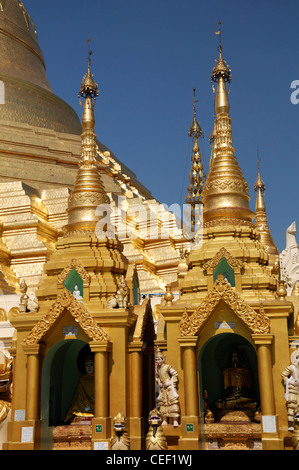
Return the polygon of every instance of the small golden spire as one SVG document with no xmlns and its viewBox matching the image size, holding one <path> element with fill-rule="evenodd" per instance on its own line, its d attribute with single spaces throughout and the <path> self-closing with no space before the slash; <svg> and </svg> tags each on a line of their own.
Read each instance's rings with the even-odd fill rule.
<svg viewBox="0 0 299 470">
<path fill-rule="evenodd" d="M 215 33 L 219 35 L 219 55 L 218 60 L 212 72 L 211 80 L 213 84 L 213 91 L 215 92 L 214 85 L 216 82 L 217 86 L 215 105 L 215 111 L 214 128 L 210 139 L 212 146 L 209 174 L 203 191 L 202 198 L 204 206 L 203 213 L 204 225 L 207 226 L 215 224 L 229 224 L 231 220 L 233 225 L 251 225 L 255 214 L 249 209 L 249 203 L 248 186 L 244 178 L 235 156 L 232 140 L 231 121 L 229 110 L 230 109 L 226 84 L 231 82 L 231 71 L 222 56 L 221 29 L 220 30 L 221 23 L 219 21 L 219 30 Z"/>
<path fill-rule="evenodd" d="M 260 173 L 259 165 L 260 163 L 259 150 L 257 150 L 258 168 L 258 176 L 254 186 L 254 188 L 257 193 L 256 204 L 255 208 L 256 212 L 265 212 L 266 208 L 264 200 L 263 193 L 265 192 L 266 188 L 265 184 L 261 178 Z"/>
<path fill-rule="evenodd" d="M 78 163 L 79 168 L 72 192 L 68 202 L 68 225 L 64 228 L 66 235 L 83 232 L 94 232 L 98 221 L 102 217 L 96 216 L 96 210 L 99 205 L 110 202 L 109 198 L 105 191 L 99 172 L 99 167 L 97 155 L 97 148 L 96 135 L 94 132 L 95 121 L 94 114 L 94 107 L 95 101 L 99 93 L 97 84 L 93 78 L 90 69 L 90 58 L 91 54 L 90 47 L 90 40 L 88 40 L 89 49 L 88 60 L 88 69 L 83 78 L 78 96 L 84 98 L 84 104 L 82 116 L 81 153 L 81 157 Z"/>
<path fill-rule="evenodd" d="M 193 89 L 194 97 L 193 102 L 194 116 L 192 124 L 189 131 L 188 135 L 194 139 L 194 143 L 192 157 L 191 171 L 189 175 L 190 183 L 187 189 L 188 190 L 188 194 L 185 199 L 185 203 L 190 204 L 191 216 L 190 218 L 191 222 L 191 231 L 194 232 L 196 223 L 196 206 L 203 203 L 201 198 L 205 176 L 203 172 L 202 156 L 201 156 L 198 144 L 198 138 L 203 137 L 203 133 L 201 127 L 197 121 L 196 112 L 196 103 L 198 102 L 195 98 L 195 88 Z"/>
<path fill-rule="evenodd" d="M 257 150 L 258 168 L 258 174 L 257 179 L 254 186 L 254 189 L 257 193 L 255 209 L 256 213 L 255 222 L 259 232 L 259 239 L 265 250 L 269 255 L 274 255 L 273 260 L 269 263 L 275 265 L 276 257 L 279 253 L 277 248 L 274 242 L 271 234 L 269 228 L 267 220 L 266 207 L 264 199 L 264 193 L 266 189 L 265 183 L 263 181 L 260 174 L 260 163 L 259 150 Z"/>
</svg>

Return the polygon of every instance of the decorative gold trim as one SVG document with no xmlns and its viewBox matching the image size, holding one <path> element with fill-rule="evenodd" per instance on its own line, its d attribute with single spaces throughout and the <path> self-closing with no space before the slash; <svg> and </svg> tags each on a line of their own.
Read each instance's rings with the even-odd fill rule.
<svg viewBox="0 0 299 470">
<path fill-rule="evenodd" d="M 191 324 L 189 315 L 188 315 L 186 307 L 183 313 L 182 318 L 179 324 L 179 326 L 181 333 L 183 337 L 188 336 L 194 336 L 194 329 Z"/>
<path fill-rule="evenodd" d="M 221 300 L 222 300 L 234 311 L 236 315 L 244 321 L 244 322 L 254 334 L 268 334 L 270 331 L 270 321 L 265 313 L 262 303 L 260 306 L 259 312 L 255 312 L 233 289 L 224 278 L 222 274 L 220 274 L 215 283 L 212 290 L 201 304 L 189 318 L 186 309 L 179 324 L 180 331 L 182 336 L 193 336 L 197 335 L 200 329 L 207 320 Z"/>
<path fill-rule="evenodd" d="M 203 265 L 203 269 L 207 271 L 209 273 L 213 271 L 218 265 L 222 258 L 224 257 L 230 266 L 235 270 L 240 270 L 244 267 L 244 263 L 231 255 L 232 254 L 225 249 L 227 248 L 222 247 L 213 258 Z"/>
<path fill-rule="evenodd" d="M 7 314 L 5 309 L 4 308 L 0 308 L 0 321 L 7 321 Z"/>
<path fill-rule="evenodd" d="M 204 228 L 212 228 L 222 226 L 226 226 L 224 227 L 231 226 L 246 226 L 251 228 L 252 229 L 256 229 L 256 225 L 252 222 L 245 220 L 237 218 L 222 218 L 218 218 L 213 220 L 207 221 L 203 224 Z"/>
<path fill-rule="evenodd" d="M 90 280 L 90 276 L 89 274 L 80 262 L 80 261 L 76 259 L 72 259 L 70 263 L 65 267 L 58 277 L 57 281 L 58 285 L 62 285 L 72 270 L 73 269 L 75 269 L 83 281 L 84 282 L 89 284 Z"/>
<path fill-rule="evenodd" d="M 49 310 L 40 321 L 38 321 L 24 341 L 22 342 L 22 346 L 37 344 L 48 331 L 64 310 L 67 309 L 70 313 L 80 325 L 84 331 L 92 340 L 101 342 L 109 340 L 107 333 L 99 326 L 82 303 L 77 301 L 67 288 L 64 288 L 62 293 L 58 296 L 56 301 L 50 308 Z"/>
</svg>

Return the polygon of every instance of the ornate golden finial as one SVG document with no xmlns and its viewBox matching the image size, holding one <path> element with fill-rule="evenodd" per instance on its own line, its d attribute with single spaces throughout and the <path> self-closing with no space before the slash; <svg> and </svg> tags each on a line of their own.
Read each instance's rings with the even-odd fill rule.
<svg viewBox="0 0 299 470">
<path fill-rule="evenodd" d="M 194 97 L 193 102 L 194 116 L 192 124 L 189 131 L 188 135 L 194 139 L 194 143 L 192 157 L 191 171 L 189 175 L 190 183 L 187 189 L 188 190 L 188 194 L 185 199 L 185 202 L 190 205 L 191 214 L 190 215 L 191 227 L 191 231 L 194 232 L 196 223 L 196 205 L 201 204 L 202 202 L 201 198 L 205 177 L 203 170 L 202 157 L 199 150 L 198 142 L 198 138 L 203 137 L 203 133 L 199 124 L 196 117 L 196 103 L 198 102 L 195 98 L 195 87 L 193 90 Z"/>
<path fill-rule="evenodd" d="M 277 289 L 276 293 L 279 300 L 284 301 L 286 300 L 287 292 L 285 285 L 285 282 L 283 280 L 279 280 L 278 283 Z"/>
<path fill-rule="evenodd" d="M 91 58 L 92 52 L 90 48 L 90 37 L 88 40 L 88 69 L 82 80 L 80 90 L 78 94 L 79 100 L 81 105 L 81 97 L 85 98 L 89 97 L 93 98 L 93 106 L 95 103 L 96 99 L 99 95 L 98 85 L 97 84 L 93 78 L 93 73 L 92 75 L 90 70 L 91 62 Z"/>
<path fill-rule="evenodd" d="M 193 102 L 193 106 L 194 116 L 193 121 L 188 134 L 189 136 L 197 139 L 198 138 L 203 137 L 203 133 L 201 128 L 198 122 L 197 123 L 196 110 L 196 103 L 198 103 L 198 100 L 196 100 L 195 95 L 195 88 L 193 88 L 193 93 L 194 97 Z"/>
<path fill-rule="evenodd" d="M 221 77 L 225 82 L 230 82 L 231 80 L 231 71 L 226 63 L 226 62 L 222 57 L 222 53 L 221 32 L 221 23 L 220 20 L 218 24 L 219 26 L 219 30 L 214 33 L 219 36 L 219 45 L 218 47 L 219 51 L 219 55 L 218 60 L 215 67 L 213 69 L 211 79 L 212 82 L 218 82 Z"/>
<path fill-rule="evenodd" d="M 164 298 L 166 302 L 166 305 L 171 305 L 174 298 L 174 296 L 171 289 L 170 285 L 168 285 L 167 284 L 165 293 Z"/>
</svg>

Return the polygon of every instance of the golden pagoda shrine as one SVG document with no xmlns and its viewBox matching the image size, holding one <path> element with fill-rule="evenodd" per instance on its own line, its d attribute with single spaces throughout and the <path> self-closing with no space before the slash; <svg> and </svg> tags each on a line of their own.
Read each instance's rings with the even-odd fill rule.
<svg viewBox="0 0 299 470">
<path fill-rule="evenodd" d="M 143 431 L 143 412 L 148 413 L 154 400 L 154 366 L 153 357 L 154 325 L 150 303 L 147 297 L 139 306 L 138 283 L 136 279 L 136 269 L 130 267 L 117 238 L 109 238 L 109 232 L 96 230 L 100 218 L 96 214 L 96 209 L 109 201 L 102 182 L 96 159 L 96 136 L 94 132 L 94 102 L 98 94 L 98 87 L 91 74 L 89 58 L 87 73 L 82 82 L 79 95 L 85 99 L 82 117 L 82 149 L 76 180 L 68 201 L 68 222 L 64 228 L 64 234 L 56 244 L 56 249 L 45 265 L 42 280 L 36 294 L 38 302 L 36 310 L 28 311 L 26 307 L 27 298 L 23 297 L 19 307 L 11 312 L 10 321 L 17 333 L 11 353 L 16 357 L 13 377 L 12 420 L 8 423 L 7 442 L 3 444 L 3 449 L 45 449 L 49 446 L 58 449 L 110 449 L 112 418 L 120 413 L 127 417 L 130 428 L 130 449 L 140 449 Z M 141 385 L 142 367 L 146 372 Z"/>
<path fill-rule="evenodd" d="M 257 194 L 255 214 L 249 207 L 248 187 L 238 163 L 233 146 L 229 103 L 227 86 L 231 80 L 231 71 L 222 56 L 222 45 L 220 39 L 218 60 L 212 72 L 212 82 L 216 87 L 215 114 L 210 165 L 209 171 L 201 195 L 203 205 L 202 238 L 200 243 L 195 241 L 199 234 L 194 234 L 195 242 L 187 259 L 188 270 L 178 279 L 180 298 L 174 302 L 170 295 L 167 303 L 160 306 L 160 313 L 164 320 L 167 336 L 157 336 L 156 342 L 167 357 L 167 361 L 177 373 L 179 386 L 178 392 L 181 411 L 180 429 L 177 433 L 178 449 L 233 450 L 279 450 L 296 448 L 298 388 L 294 381 L 298 371 L 297 352 L 298 339 L 294 318 L 294 299 L 287 297 L 284 283 L 280 281 L 279 271 L 278 252 L 269 230 L 263 193 L 265 188 L 259 173 L 255 187 Z M 200 133 L 193 132 L 195 150 L 198 152 L 197 138 Z M 198 171 L 197 178 L 202 181 L 203 173 Z"/>
<path fill-rule="evenodd" d="M 26 281 L 29 297 L 33 300 L 42 275 L 44 264 L 54 250 L 56 242 L 63 232 L 62 228 L 67 222 L 67 211 L 68 199 L 76 177 L 78 164 L 81 154 L 81 121 L 72 107 L 54 93 L 47 77 L 45 61 L 38 42 L 37 30 L 23 3 L 18 0 L 5 0 L 0 3 L 0 88 L 4 93 L 4 103 L 0 105 L 0 205 L 1 239 L 5 246 L 3 253 L 4 263 L 10 294 L 1 305 L 8 313 L 10 308 L 18 303 L 12 295 L 20 296 L 19 279 Z M 134 208 L 137 203 L 144 205 L 144 209 L 156 213 L 156 225 L 160 224 L 165 210 L 138 178 L 110 149 L 97 139 L 96 144 L 97 161 L 103 184 L 112 204 L 130 206 L 130 228 L 137 233 L 133 242 L 124 236 L 124 252 L 132 264 L 136 263 L 141 289 L 146 294 L 164 295 L 166 284 L 176 281 L 176 269 L 180 259 L 179 250 L 183 242 L 182 237 L 174 235 L 171 227 L 175 222 L 173 215 L 168 215 L 170 238 L 158 246 L 148 234 L 152 228 L 135 221 Z M 6 267 L 12 270 L 9 276 Z"/>
<path fill-rule="evenodd" d="M 299 370 L 298 282 L 289 296 L 281 277 L 278 252 L 269 229 L 264 198 L 265 185 L 258 169 L 255 212 L 250 209 L 248 187 L 235 155 L 227 87 L 231 80 L 231 71 L 223 57 L 219 24 L 219 55 L 211 77 L 216 96 L 210 167 L 205 177 L 200 150 L 201 127 L 197 121 L 195 91 L 193 120 L 188 134 L 194 141 L 186 203 L 190 210 L 188 237 L 176 227 L 174 218 L 167 218 L 168 238 L 163 237 L 158 209 L 152 218 L 146 217 L 151 202 L 158 204 L 136 178 L 95 136 L 95 103 L 99 93 L 97 84 L 91 72 L 90 54 L 79 92 L 83 105 L 81 124 L 68 106 L 53 94 L 47 80 L 34 25 L 21 1 L 7 0 L 0 11 L 6 45 L 2 55 L 17 37 L 16 54 L 23 58 L 28 75 L 20 82 L 15 60 L 0 72 L 0 80 L 9 84 L 10 122 L 1 117 L 7 145 L 1 143 L 0 156 L 3 168 L 0 196 L 10 192 L 10 203 L 2 204 L 0 258 L 3 296 L 10 309 L 0 309 L 1 342 L 4 346 L 0 356 L 0 442 L 3 450 L 106 450 L 110 451 L 285 450 L 298 450 L 299 388 L 297 382 Z M 38 122 L 21 107 L 16 108 L 14 95 L 23 87 L 22 99 L 28 99 L 27 87 L 33 95 L 45 97 L 43 121 Z M 42 165 L 53 177 L 47 185 L 32 171 L 30 181 L 22 178 L 30 165 Z M 117 196 L 124 196 L 123 205 L 129 217 L 114 212 L 112 225 L 106 222 L 105 211 L 114 206 Z M 135 224 L 133 206 L 140 203 L 146 208 L 144 219 Z M 62 109 L 74 119 L 63 119 L 71 128 L 65 129 L 53 116 Z M 154 303 L 147 293 L 164 294 L 160 303 Z M 61 141 L 69 143 L 69 151 L 64 150 L 58 151 Z M 135 236 L 128 239 L 126 231 L 129 226 Z M 26 143 L 28 151 L 25 159 L 21 149 Z M 8 165 L 13 157 L 17 166 Z M 24 140 L 29 131 L 31 142 Z M 26 48 L 27 58 L 19 47 Z"/>
</svg>

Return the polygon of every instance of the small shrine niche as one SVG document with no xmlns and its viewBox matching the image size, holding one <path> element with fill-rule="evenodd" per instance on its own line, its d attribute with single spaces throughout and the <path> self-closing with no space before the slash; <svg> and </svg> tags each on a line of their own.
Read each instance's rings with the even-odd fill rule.
<svg viewBox="0 0 299 470">
<path fill-rule="evenodd" d="M 65 287 L 78 299 L 82 299 L 83 297 L 83 280 L 78 273 L 75 268 L 73 268 L 67 277 L 63 284 L 63 287 Z"/>
<path fill-rule="evenodd" d="M 220 261 L 215 269 L 214 268 L 213 275 L 213 282 L 215 282 L 221 273 L 224 277 L 232 287 L 235 287 L 235 276 L 233 268 L 230 266 L 225 257 L 223 257 Z"/>
</svg>

